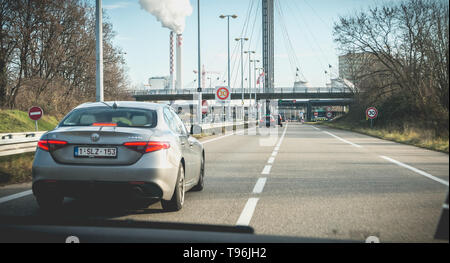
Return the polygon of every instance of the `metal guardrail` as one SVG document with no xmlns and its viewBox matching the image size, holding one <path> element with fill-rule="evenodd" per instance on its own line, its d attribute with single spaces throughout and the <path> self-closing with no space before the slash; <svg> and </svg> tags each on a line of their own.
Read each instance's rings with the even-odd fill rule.
<svg viewBox="0 0 450 263">
<path fill-rule="evenodd" d="M 10 133 L 0 133 L 0 156 L 4 156 L 17 154 L 35 151 L 37 142 L 40 138 L 46 131 L 41 131 L 39 132 L 32 132 Z"/>
<path fill-rule="evenodd" d="M 46 131 L 41 131 L 39 132 L 32 132 L 10 133 L 0 133 L 0 156 L 4 156 L 17 154 L 29 152 L 35 152 L 37 143 L 40 138 Z M 242 121 L 238 122 L 212 123 L 202 124 L 202 130 L 206 132 L 216 129 L 224 127 L 231 127 L 234 125 L 239 125 L 243 126 L 245 122 Z"/>
<path fill-rule="evenodd" d="M 315 94 L 320 93 L 341 93 L 350 94 L 354 92 L 351 88 L 336 88 L 338 87 L 330 88 L 321 88 L 323 87 L 315 88 L 294 88 L 275 88 L 271 93 L 279 93 L 283 94 L 294 93 Z M 134 96 L 139 95 L 174 95 L 193 94 L 197 93 L 195 89 L 180 89 L 178 90 L 174 89 L 170 90 L 164 89 L 159 90 L 140 90 L 130 91 L 130 94 Z M 258 94 L 267 93 L 260 89 L 231 89 L 231 93 L 245 93 Z M 205 88 L 207 89 L 202 89 L 202 93 L 210 94 L 214 94 L 215 89 L 211 88 Z"/>
<path fill-rule="evenodd" d="M 0 146 L 3 145 L 14 144 L 28 142 L 34 142 L 39 140 L 39 138 L 47 131 L 42 131 L 38 132 L 31 132 L 11 133 L 0 133 Z"/>
</svg>

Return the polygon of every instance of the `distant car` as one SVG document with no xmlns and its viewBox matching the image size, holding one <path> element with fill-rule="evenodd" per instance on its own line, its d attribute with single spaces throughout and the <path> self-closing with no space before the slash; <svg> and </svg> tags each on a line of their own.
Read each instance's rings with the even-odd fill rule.
<svg viewBox="0 0 450 263">
<path fill-rule="evenodd" d="M 173 109 L 166 105 L 140 102 L 96 102 L 82 104 L 70 112 L 55 129 L 44 134 L 39 141 L 32 168 L 33 185 L 32 190 L 40 207 L 44 209 L 52 209 L 62 205 L 64 197 L 120 196 L 138 198 L 156 198 L 161 200 L 162 206 L 165 210 L 176 211 L 182 209 L 186 190 L 203 190 L 205 155 L 202 144 L 189 134 L 184 125 Z"/>
<path fill-rule="evenodd" d="M 262 127 L 266 127 L 267 123 L 266 122 L 267 115 L 266 117 L 261 118 L 259 122 L 259 126 L 260 128 Z M 270 122 L 270 127 L 273 127 L 275 124 L 275 120 L 273 116 L 271 115 L 270 114 L 270 119 L 269 124 Z"/>
</svg>

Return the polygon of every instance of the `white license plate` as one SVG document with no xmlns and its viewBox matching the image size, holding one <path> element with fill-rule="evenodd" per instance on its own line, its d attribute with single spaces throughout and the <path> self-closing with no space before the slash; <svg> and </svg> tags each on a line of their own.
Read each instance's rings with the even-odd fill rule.
<svg viewBox="0 0 450 263">
<path fill-rule="evenodd" d="M 74 156 L 77 157 L 85 157 L 104 158 L 113 158 L 117 157 L 117 148 L 115 147 L 75 147 L 74 150 Z"/>
</svg>

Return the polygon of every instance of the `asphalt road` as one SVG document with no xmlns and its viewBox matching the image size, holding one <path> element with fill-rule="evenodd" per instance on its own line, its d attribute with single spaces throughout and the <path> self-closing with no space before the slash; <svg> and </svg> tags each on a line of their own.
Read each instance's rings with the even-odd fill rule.
<svg viewBox="0 0 450 263">
<path fill-rule="evenodd" d="M 272 128 L 270 135 L 265 128 L 259 135 L 255 129 L 239 134 L 206 138 L 202 140 L 206 153 L 206 174 L 204 192 L 187 192 L 185 206 L 180 212 L 162 212 L 160 202 L 152 203 L 145 207 L 118 206 L 115 202 L 88 202 L 66 199 L 62 215 L 76 218 L 104 218 L 120 220 L 128 219 L 230 225 L 251 225 L 257 234 L 267 234 L 353 240 L 362 241 L 369 236 L 377 236 L 381 242 L 437 242 L 433 237 L 448 190 L 449 155 L 383 140 L 355 133 L 322 127 L 290 123 L 282 128 Z M 10 195 L 30 190 L 30 184 L 19 184 L 0 188 L 0 215 L 35 215 L 42 216 L 33 196 L 27 192 L 20 197 Z"/>
</svg>

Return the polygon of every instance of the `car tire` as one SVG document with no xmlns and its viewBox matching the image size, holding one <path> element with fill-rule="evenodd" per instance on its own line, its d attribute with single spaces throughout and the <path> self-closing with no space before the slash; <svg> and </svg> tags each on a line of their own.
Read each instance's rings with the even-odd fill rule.
<svg viewBox="0 0 450 263">
<path fill-rule="evenodd" d="M 171 199 L 169 200 L 161 200 L 161 204 L 163 209 L 166 211 L 178 211 L 182 209 L 184 202 L 186 190 L 185 185 L 185 176 L 184 169 L 182 164 L 180 164 L 180 165 L 177 178 L 173 195 Z"/>
<path fill-rule="evenodd" d="M 202 158 L 201 162 L 199 178 L 198 182 L 192 189 L 192 191 L 202 191 L 204 187 L 204 175 L 205 159 L 203 155 L 202 154 Z"/>
<path fill-rule="evenodd" d="M 41 210 L 48 212 L 53 211 L 55 211 L 61 208 L 62 208 L 64 198 L 63 196 L 55 195 L 46 195 L 40 194 L 42 195 L 37 195 L 36 198 L 38 204 Z"/>
</svg>

